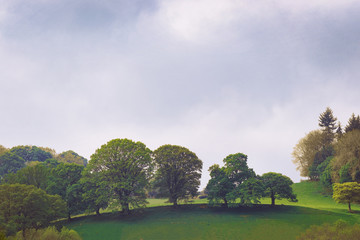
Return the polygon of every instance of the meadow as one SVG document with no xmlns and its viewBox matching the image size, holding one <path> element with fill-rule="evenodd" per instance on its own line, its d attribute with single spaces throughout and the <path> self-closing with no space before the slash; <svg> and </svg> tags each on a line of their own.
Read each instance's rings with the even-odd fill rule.
<svg viewBox="0 0 360 240">
<path fill-rule="evenodd" d="M 147 209 L 136 210 L 129 216 L 123 216 L 118 213 L 103 213 L 101 217 L 91 216 L 80 216 L 66 226 L 77 231 L 85 240 L 100 239 L 174 239 L 288 239 L 294 239 L 311 225 L 319 225 L 326 222 L 333 223 L 340 218 L 351 223 L 360 222 L 360 207 L 356 205 L 353 206 L 354 213 L 347 213 L 347 205 L 335 203 L 330 196 L 321 195 L 322 189 L 314 182 L 302 182 L 293 184 L 294 191 L 298 197 L 298 202 L 294 203 L 283 200 L 276 200 L 277 207 L 269 207 L 270 199 L 263 199 L 262 204 L 251 207 L 244 207 L 227 209 L 216 207 L 208 207 L 206 199 L 196 200 L 182 205 L 174 210 L 164 199 L 150 199 Z"/>
</svg>

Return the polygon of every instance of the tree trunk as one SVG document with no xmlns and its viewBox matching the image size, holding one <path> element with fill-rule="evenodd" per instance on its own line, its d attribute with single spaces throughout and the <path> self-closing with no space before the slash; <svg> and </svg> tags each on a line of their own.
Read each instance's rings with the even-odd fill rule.
<svg viewBox="0 0 360 240">
<path fill-rule="evenodd" d="M 227 209 L 228 207 L 228 203 L 226 198 L 222 199 L 224 200 L 225 206 Z"/>
<path fill-rule="evenodd" d="M 275 197 L 273 193 L 271 193 L 271 206 L 275 206 Z"/>
<path fill-rule="evenodd" d="M 128 215 L 130 211 L 129 208 L 129 203 L 128 202 L 123 204 L 122 205 L 122 209 L 124 214 L 127 215 Z"/>
<path fill-rule="evenodd" d="M 351 208 L 351 204 L 352 203 L 348 202 L 348 209 L 350 213 L 352 212 Z"/>
<path fill-rule="evenodd" d="M 96 208 L 96 216 L 100 216 L 100 210 L 99 212 L 100 208 Z"/>
<path fill-rule="evenodd" d="M 178 206 L 177 199 L 174 199 L 173 206 L 175 208 L 179 207 Z"/>
<path fill-rule="evenodd" d="M 71 215 L 69 211 L 68 214 L 68 221 L 71 221 Z"/>
</svg>

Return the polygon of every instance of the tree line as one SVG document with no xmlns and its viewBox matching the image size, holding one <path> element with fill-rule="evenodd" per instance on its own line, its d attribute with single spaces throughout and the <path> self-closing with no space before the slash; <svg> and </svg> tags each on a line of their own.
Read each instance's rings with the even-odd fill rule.
<svg viewBox="0 0 360 240">
<path fill-rule="evenodd" d="M 131 209 L 146 207 L 148 197 L 165 198 L 176 207 L 179 201 L 186 201 L 197 196 L 199 187 L 203 164 L 196 154 L 185 147 L 167 144 L 152 151 L 142 142 L 137 142 L 127 139 L 114 139 L 99 147 L 88 161 L 71 150 L 57 155 L 53 149 L 30 146 L 18 146 L 11 149 L 1 148 L 0 157 L 0 230 L 6 231 L 7 235 L 14 234 L 18 231 L 27 232 L 45 227 L 53 220 L 66 217 L 69 221 L 73 215 L 86 212 L 94 212 L 100 216 L 100 209 L 105 209 L 111 206 L 119 206 L 124 214 L 129 214 Z M 211 178 L 205 189 L 210 205 L 218 204 L 228 207 L 257 204 L 262 197 L 270 197 L 274 206 L 276 199 L 285 198 L 296 202 L 296 198 L 291 189 L 292 181 L 282 174 L 269 172 L 259 177 L 247 164 L 247 155 L 240 153 L 228 155 L 223 161 L 224 167 L 214 164 L 209 170 Z"/>
<path fill-rule="evenodd" d="M 329 193 L 333 193 L 333 198 L 338 202 L 348 203 L 349 207 L 349 211 L 351 211 L 350 203 L 360 200 L 360 188 L 358 183 L 360 182 L 360 116 L 353 113 L 344 128 L 334 115 L 332 109 L 327 107 L 325 111 L 319 115 L 318 124 L 320 128 L 309 132 L 305 137 L 301 138 L 294 148 L 293 153 L 293 161 L 296 165 L 299 171 L 301 176 L 306 177 L 313 181 L 319 181 L 321 184 Z M 351 182 L 353 184 L 344 184 Z"/>
</svg>

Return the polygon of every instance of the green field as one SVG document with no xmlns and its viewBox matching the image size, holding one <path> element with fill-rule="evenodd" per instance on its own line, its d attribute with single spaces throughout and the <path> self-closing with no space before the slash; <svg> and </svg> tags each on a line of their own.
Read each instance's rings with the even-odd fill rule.
<svg viewBox="0 0 360 240">
<path fill-rule="evenodd" d="M 311 225 L 327 222 L 333 223 L 340 218 L 352 223 L 360 221 L 360 207 L 353 205 L 354 214 L 347 213 L 347 206 L 342 204 L 336 204 L 330 197 L 321 195 L 317 183 L 309 182 L 303 182 L 292 185 L 299 199 L 299 203 L 291 203 L 283 200 L 275 202 L 278 206 L 273 208 L 268 205 L 270 199 L 264 199 L 263 204 L 249 208 L 224 209 L 207 207 L 206 200 L 197 200 L 181 206 L 177 210 L 167 205 L 164 200 L 151 200 L 148 208 L 140 211 L 136 211 L 130 216 L 122 216 L 117 213 L 107 213 L 99 217 L 91 216 L 78 218 L 67 226 L 79 232 L 84 240 L 99 239 L 223 239 L 293 239 Z"/>
</svg>

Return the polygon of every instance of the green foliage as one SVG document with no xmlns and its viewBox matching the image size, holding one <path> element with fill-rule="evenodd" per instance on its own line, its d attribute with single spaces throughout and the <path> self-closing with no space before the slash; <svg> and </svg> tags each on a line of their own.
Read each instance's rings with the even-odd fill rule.
<svg viewBox="0 0 360 240">
<path fill-rule="evenodd" d="M 355 182 L 348 182 L 344 183 L 335 183 L 333 186 L 333 198 L 336 202 L 341 203 L 347 203 L 349 212 L 351 212 L 351 203 L 358 202 L 360 201 L 360 184 Z"/>
<path fill-rule="evenodd" d="M 21 169 L 15 173 L 11 173 L 4 176 L 4 182 L 11 184 L 19 183 L 20 184 L 33 185 L 38 188 L 40 188 L 44 190 L 46 190 L 48 183 L 48 182 L 50 175 L 50 169 L 45 166 L 41 164 L 37 164 L 33 166 L 28 166 L 24 168 Z"/>
<path fill-rule="evenodd" d="M 13 184 L 0 185 L 0 215 L 3 220 L 4 226 L 0 226 L 5 228 L 8 234 L 11 234 L 19 230 L 24 230 L 30 228 L 39 228 L 47 225 L 51 221 L 63 217 L 66 210 L 66 205 L 59 196 L 48 195 L 46 192 L 31 185 Z"/>
<path fill-rule="evenodd" d="M 339 183 L 352 182 L 352 178 L 349 172 L 350 169 L 350 165 L 348 164 L 346 164 L 342 166 L 339 171 Z"/>
<path fill-rule="evenodd" d="M 210 205 L 217 204 L 221 201 L 223 201 L 226 207 L 228 207 L 228 194 L 229 194 L 234 190 L 235 186 L 228 176 L 225 171 L 225 167 L 220 168 L 218 164 L 215 164 L 209 168 L 210 173 L 210 177 L 211 177 L 206 187 L 206 191 L 208 192 L 208 197 L 209 203 Z"/>
<path fill-rule="evenodd" d="M 250 205 L 254 203 L 258 203 L 263 193 L 263 187 L 261 181 L 257 180 L 255 172 L 247 166 L 247 155 L 240 153 L 228 155 L 223 161 L 225 166 L 221 168 L 216 164 L 209 168 L 211 178 L 208 183 L 206 189 L 208 193 L 209 204 L 219 203 L 222 200 L 227 208 L 229 203 L 235 203 L 240 197 L 240 203 L 244 205 Z"/>
<path fill-rule="evenodd" d="M 270 172 L 262 175 L 262 178 L 265 190 L 265 196 L 266 196 L 270 197 L 272 201 L 271 205 L 275 206 L 275 199 L 280 199 L 284 198 L 289 200 L 290 201 L 296 202 L 297 201 L 296 196 L 293 192 L 291 186 L 293 183 L 291 179 L 290 178 L 279 173 Z"/>
<path fill-rule="evenodd" d="M 202 167 L 202 162 L 196 155 L 196 154 L 184 147 L 173 145 L 163 145 L 154 151 L 154 158 L 156 163 L 157 171 L 155 176 L 156 178 L 156 184 L 158 187 L 160 192 L 164 196 L 168 197 L 170 202 L 176 207 L 178 200 L 185 200 L 196 195 L 199 187 Z"/>
<path fill-rule="evenodd" d="M 11 148 L 9 151 L 21 157 L 26 161 L 24 162 L 29 162 L 33 161 L 40 162 L 46 161 L 45 160 L 53 157 L 51 154 L 51 153 L 45 151 L 38 147 L 34 146 L 18 146 Z"/>
<path fill-rule="evenodd" d="M 17 233 L 15 237 L 9 237 L 8 240 L 26 240 L 30 239 L 43 240 L 80 240 L 82 239 L 78 233 L 76 231 L 68 229 L 69 228 L 63 227 L 60 232 L 53 226 L 51 226 L 44 229 L 27 229 L 24 234 L 22 231 Z"/>
<path fill-rule="evenodd" d="M 325 169 L 327 165 L 328 165 L 330 161 L 329 160 L 327 161 L 328 158 L 333 156 L 335 153 L 335 151 L 332 145 L 326 145 L 328 146 L 324 146 L 320 151 L 316 153 L 312 164 L 309 169 L 309 175 L 312 180 L 319 180 L 320 177 L 322 173 Z"/>
<path fill-rule="evenodd" d="M 335 150 L 336 152 L 334 160 L 332 162 L 333 173 L 332 176 L 335 182 L 340 182 L 340 173 L 343 173 L 343 177 L 346 169 L 349 174 L 350 174 L 352 181 L 360 181 L 360 150 L 359 152 L 360 146 L 360 130 L 356 129 L 346 133 L 335 145 Z"/>
<path fill-rule="evenodd" d="M 14 173 L 25 166 L 25 162 L 23 158 L 11 152 L 8 151 L 0 155 L 0 178 L 6 174 L 10 173 Z"/>
<path fill-rule="evenodd" d="M 90 167 L 86 167 L 82 174 L 82 178 L 80 180 L 83 190 L 82 198 L 85 201 L 89 211 L 95 211 L 97 215 L 100 215 L 100 209 L 104 209 L 108 207 L 111 196 L 111 191 L 110 187 L 106 182 L 101 180 L 101 174 L 98 172 L 91 172 Z"/>
<path fill-rule="evenodd" d="M 56 160 L 60 162 L 67 163 L 77 163 L 75 164 L 86 166 L 88 161 L 87 160 L 87 159 L 81 156 L 75 152 L 71 150 L 60 153 L 56 156 Z"/>
<path fill-rule="evenodd" d="M 112 194 L 116 196 L 124 212 L 128 214 L 130 205 L 134 207 L 144 207 L 146 202 L 145 186 L 148 185 L 150 177 L 152 176 L 153 165 L 151 157 L 151 150 L 146 147 L 145 144 L 127 139 L 114 139 L 103 145 L 92 155 L 87 168 L 87 172 L 92 172 L 97 174 L 102 186 L 108 186 L 110 189 Z"/>
<path fill-rule="evenodd" d="M 82 195 L 83 191 L 79 181 L 82 175 L 82 171 L 84 167 L 74 163 L 69 164 L 67 163 L 60 163 L 57 167 L 52 170 L 47 189 L 47 192 L 51 194 L 56 194 L 62 197 L 62 199 L 66 202 L 67 206 L 68 214 L 68 219 L 71 220 L 71 215 L 83 212 L 87 207 L 82 199 Z"/>
<path fill-rule="evenodd" d="M 334 139 L 335 135 L 334 132 L 336 129 L 337 128 L 336 125 L 337 117 L 336 119 L 333 115 L 333 112 L 328 106 L 325 111 L 319 116 L 319 126 L 323 128 L 323 130 L 326 134 L 325 135 L 325 141 L 326 145 L 331 144 Z"/>
<path fill-rule="evenodd" d="M 342 220 L 338 220 L 333 224 L 326 223 L 320 226 L 313 225 L 308 229 L 298 237 L 297 236 L 297 240 L 329 240 L 327 239 L 336 240 L 351 240 L 358 239 L 360 235 L 360 225 L 358 224 L 351 225 L 347 223 L 348 222 Z"/>
<path fill-rule="evenodd" d="M 327 160 L 318 166 L 319 172 L 321 172 L 320 178 L 320 182 L 324 188 L 328 191 L 332 192 L 332 186 L 333 182 L 331 174 L 332 172 L 332 167 L 331 162 L 333 158 L 334 157 L 329 157 Z M 322 169 L 325 167 L 325 168 L 323 171 Z"/>
<path fill-rule="evenodd" d="M 346 127 L 345 126 L 345 131 L 346 133 L 350 132 L 354 130 L 360 130 L 360 116 L 355 116 L 354 112 L 348 121 L 348 123 Z"/>
</svg>

